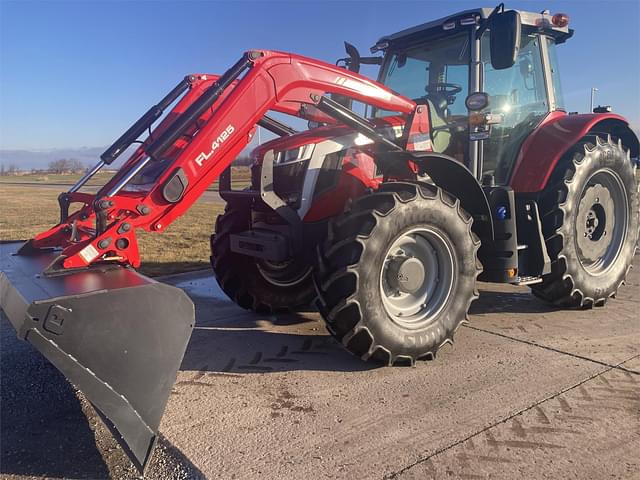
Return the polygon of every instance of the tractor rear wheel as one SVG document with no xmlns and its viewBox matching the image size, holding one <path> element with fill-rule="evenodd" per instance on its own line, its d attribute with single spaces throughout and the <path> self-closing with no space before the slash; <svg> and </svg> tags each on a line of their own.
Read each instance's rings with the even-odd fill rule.
<svg viewBox="0 0 640 480">
<path fill-rule="evenodd" d="M 234 302 L 243 308 L 261 313 L 275 313 L 299 310 L 308 306 L 316 296 L 311 273 L 312 266 L 301 260 L 294 260 L 278 263 L 271 262 L 233 252 L 230 245 L 230 236 L 250 229 L 251 210 L 243 204 L 228 203 L 224 214 L 217 216 L 215 232 L 211 237 L 211 264 L 215 275 L 221 288 Z"/>
<path fill-rule="evenodd" d="M 552 263 L 552 272 L 543 277 L 543 282 L 531 287 L 534 295 L 557 306 L 573 308 L 587 308 L 604 305 L 609 298 L 614 296 L 625 279 L 632 262 L 638 240 L 639 220 L 639 201 L 635 170 L 629 155 L 620 142 L 614 143 L 609 136 L 607 140 L 593 136 L 579 143 L 567 154 L 555 172 L 541 200 L 543 228 L 546 244 Z"/>
<path fill-rule="evenodd" d="M 455 331 L 465 319 L 471 302 L 477 297 L 476 278 L 481 269 L 477 256 L 479 241 L 471 231 L 472 218 L 460 207 L 460 202 L 433 185 L 404 182 L 383 183 L 376 192 L 356 199 L 347 212 L 332 222 L 326 242 L 319 247 L 315 279 L 319 295 L 318 305 L 330 332 L 352 353 L 364 359 L 388 365 L 412 364 L 418 359 L 433 359 L 440 346 L 451 342 Z"/>
</svg>

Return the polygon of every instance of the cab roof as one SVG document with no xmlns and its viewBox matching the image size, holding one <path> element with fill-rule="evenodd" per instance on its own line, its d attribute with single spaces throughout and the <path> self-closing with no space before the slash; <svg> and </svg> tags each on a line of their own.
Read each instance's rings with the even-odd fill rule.
<svg viewBox="0 0 640 480">
<path fill-rule="evenodd" d="M 466 10 L 435 20 L 412 27 L 403 30 L 393 34 L 381 37 L 371 49 L 372 53 L 378 51 L 385 49 L 387 45 L 413 40 L 423 36 L 429 36 L 447 31 L 452 33 L 460 30 L 465 25 L 460 25 L 461 20 L 471 20 L 475 18 L 480 21 L 488 18 L 494 8 L 478 8 Z M 542 29 L 556 38 L 556 43 L 562 43 L 572 36 L 573 31 L 567 27 L 559 27 L 555 26 L 551 23 L 552 15 L 547 11 L 538 13 L 525 11 L 516 10 L 520 15 L 522 25 L 538 29 Z M 450 29 L 445 30 L 444 25 L 456 25 Z"/>
</svg>

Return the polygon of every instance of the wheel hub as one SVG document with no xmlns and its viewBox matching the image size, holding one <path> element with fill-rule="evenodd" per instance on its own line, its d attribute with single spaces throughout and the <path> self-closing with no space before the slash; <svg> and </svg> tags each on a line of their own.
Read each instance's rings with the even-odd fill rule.
<svg viewBox="0 0 640 480">
<path fill-rule="evenodd" d="M 578 256 L 583 267 L 594 276 L 600 274 L 607 270 L 615 260 L 624 242 L 627 221 L 626 208 L 626 192 L 617 174 L 609 169 L 604 169 L 595 173 L 587 183 L 579 203 L 576 219 L 576 240 Z"/>
<path fill-rule="evenodd" d="M 412 257 L 397 257 L 391 260 L 387 273 L 387 280 L 389 285 L 404 293 L 413 293 L 417 292 L 424 282 L 425 278 L 425 268 L 423 263 L 418 258 Z"/>
<path fill-rule="evenodd" d="M 420 328 L 434 319 L 446 304 L 453 285 L 456 268 L 451 246 L 448 240 L 438 231 L 429 227 L 418 227 L 400 235 L 392 244 L 386 254 L 380 276 L 380 287 L 383 306 L 390 319 L 405 328 Z"/>
<path fill-rule="evenodd" d="M 597 214 L 593 207 L 587 214 L 586 224 L 586 228 L 585 232 L 588 238 L 593 240 L 593 236 L 600 222 Z"/>
<path fill-rule="evenodd" d="M 311 267 L 299 261 L 294 260 L 290 260 L 282 262 L 272 262 L 264 260 L 259 260 L 256 264 L 258 270 L 264 279 L 273 285 L 281 287 L 292 287 L 301 284 L 311 273 Z"/>
<path fill-rule="evenodd" d="M 579 203 L 578 220 L 582 219 L 583 228 L 577 232 L 577 239 L 579 250 L 584 260 L 588 262 L 595 262 L 606 252 L 611 243 L 612 236 L 607 233 L 615 227 L 615 218 L 613 210 L 613 201 L 609 192 L 606 188 L 599 184 L 588 187 Z"/>
</svg>

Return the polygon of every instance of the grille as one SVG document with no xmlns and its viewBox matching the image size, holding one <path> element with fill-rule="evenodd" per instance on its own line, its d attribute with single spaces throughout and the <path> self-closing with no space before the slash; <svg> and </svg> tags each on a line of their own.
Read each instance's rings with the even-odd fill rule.
<svg viewBox="0 0 640 480">
<path fill-rule="evenodd" d="M 273 169 L 273 180 L 275 193 L 289 205 L 294 208 L 299 208 L 304 181 L 309 161 L 305 160 L 279 165 L 275 165 Z M 261 168 L 252 168 L 252 188 L 256 190 L 260 189 Z"/>
</svg>

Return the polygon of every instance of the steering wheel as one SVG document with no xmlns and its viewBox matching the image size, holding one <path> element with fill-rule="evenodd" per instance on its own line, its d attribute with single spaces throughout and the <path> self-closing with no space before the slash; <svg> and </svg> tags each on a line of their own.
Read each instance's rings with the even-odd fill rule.
<svg viewBox="0 0 640 480">
<path fill-rule="evenodd" d="M 456 95 L 462 91 L 463 87 L 458 84 L 443 82 L 438 82 L 436 83 L 430 84 L 425 87 L 425 91 L 430 95 L 436 93 L 443 94 L 449 97 Z"/>
</svg>

